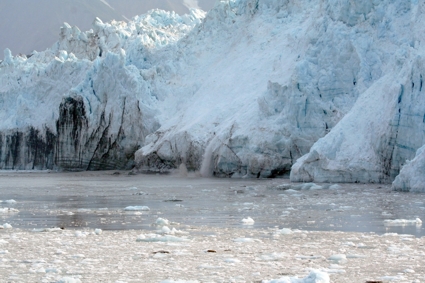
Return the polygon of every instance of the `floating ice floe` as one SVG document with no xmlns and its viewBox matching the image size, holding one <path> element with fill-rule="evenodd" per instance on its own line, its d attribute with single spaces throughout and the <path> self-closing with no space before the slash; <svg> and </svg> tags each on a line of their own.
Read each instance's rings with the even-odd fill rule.
<svg viewBox="0 0 425 283">
<path fill-rule="evenodd" d="M 91 233 L 84 231 L 76 231 L 75 234 L 76 237 L 79 237 L 83 238 L 89 235 Z"/>
<path fill-rule="evenodd" d="M 344 254 L 334 254 L 336 255 L 331 255 L 328 259 L 328 260 L 333 261 L 339 263 L 347 261 L 347 256 Z"/>
<path fill-rule="evenodd" d="M 313 270 L 310 273 L 307 277 L 303 278 L 293 277 L 288 277 L 286 276 L 279 279 L 274 279 L 269 281 L 265 280 L 261 281 L 264 283 L 330 283 L 330 281 L 329 274 L 325 272 Z"/>
<path fill-rule="evenodd" d="M 150 208 L 146 206 L 128 206 L 123 210 L 128 211 L 150 211 Z"/>
<path fill-rule="evenodd" d="M 139 242 L 185 242 L 189 241 L 189 239 L 181 237 L 178 237 L 170 235 L 166 235 L 150 234 L 145 234 L 147 235 L 141 234 L 137 239 L 136 241 Z"/>
<path fill-rule="evenodd" d="M 58 227 L 55 227 L 51 228 L 35 228 L 31 231 L 36 232 L 57 232 L 62 231 L 62 229 Z"/>
<path fill-rule="evenodd" d="M 286 235 L 294 233 L 293 232 L 291 229 L 287 228 L 283 228 L 279 230 L 278 229 L 277 234 L 279 234 Z"/>
<path fill-rule="evenodd" d="M 312 255 L 308 256 L 300 255 L 296 255 L 295 258 L 303 260 L 310 260 L 321 259 L 324 257 L 319 255 L 318 256 Z"/>
<path fill-rule="evenodd" d="M 7 223 L 5 223 L 4 225 L 3 223 L 3 228 L 6 229 L 12 229 L 13 228 L 12 225 L 11 225 Z"/>
<path fill-rule="evenodd" d="M 246 243 L 255 242 L 256 240 L 252 238 L 236 238 L 232 240 L 235 242 L 244 243 Z M 257 241 L 259 241 L 258 239 Z"/>
<path fill-rule="evenodd" d="M 315 184 L 316 183 L 309 183 L 295 184 L 292 183 L 288 184 L 284 184 L 277 187 L 276 189 L 281 190 L 288 192 L 303 190 L 316 190 L 327 189 L 332 187 L 332 189 L 337 189 L 339 186 L 335 184 L 335 185 L 328 186 L 330 185 L 323 185 L 323 186 Z"/>
<path fill-rule="evenodd" d="M 15 213 L 19 213 L 19 210 L 13 208 L 9 208 L 5 207 L 6 208 L 0 208 L 0 214 Z"/>
<path fill-rule="evenodd" d="M 195 280 L 194 281 L 178 280 L 174 281 L 176 280 L 162 280 L 164 281 L 160 281 L 160 283 L 199 283 L 199 281 Z"/>
<path fill-rule="evenodd" d="M 188 234 L 188 232 L 181 231 L 174 228 L 174 227 L 170 229 L 168 226 L 162 226 L 162 228 L 161 229 L 156 231 L 158 234 L 166 234 L 170 235 L 181 234 Z"/>
<path fill-rule="evenodd" d="M 226 258 L 224 261 L 227 263 L 240 263 L 241 261 L 239 259 L 233 258 Z"/>
<path fill-rule="evenodd" d="M 252 225 L 256 222 L 250 217 L 248 217 L 243 219 L 242 218 L 242 223 L 245 225 Z"/>
<path fill-rule="evenodd" d="M 162 218 L 158 218 L 155 223 L 158 226 L 163 226 L 170 225 L 170 221 L 167 219 Z"/>
<path fill-rule="evenodd" d="M 269 254 L 264 254 L 257 258 L 256 259 L 256 260 L 261 261 L 278 261 L 282 260 L 288 256 L 287 254 L 283 253 L 278 253 L 274 252 Z"/>
<path fill-rule="evenodd" d="M 387 226 L 397 226 L 414 225 L 421 226 L 422 224 L 422 223 L 421 219 L 417 218 L 414 220 L 399 219 L 391 220 L 384 220 L 384 225 Z"/>
<path fill-rule="evenodd" d="M 17 202 L 13 199 L 9 199 L 11 200 L 7 200 L 3 201 L 3 203 L 12 204 L 16 204 Z"/>
<path fill-rule="evenodd" d="M 77 278 L 69 277 L 64 277 L 59 280 L 55 282 L 57 283 L 81 283 L 81 280 Z"/>
<path fill-rule="evenodd" d="M 396 275 L 398 276 L 385 276 L 378 278 L 384 281 L 401 281 L 406 279 L 405 277 L 401 275 Z"/>
<path fill-rule="evenodd" d="M 352 258 L 352 259 L 361 258 L 367 258 L 367 256 L 358 254 L 349 254 L 345 257 L 347 257 L 347 259 Z"/>
</svg>

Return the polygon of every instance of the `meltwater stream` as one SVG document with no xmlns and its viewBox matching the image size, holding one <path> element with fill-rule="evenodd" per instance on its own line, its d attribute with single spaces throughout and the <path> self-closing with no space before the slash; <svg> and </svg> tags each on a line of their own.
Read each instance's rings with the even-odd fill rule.
<svg viewBox="0 0 425 283">
<path fill-rule="evenodd" d="M 253 229 L 258 228 L 284 228 L 325 231 L 346 231 L 411 234 L 418 237 L 425 236 L 424 226 L 408 223 L 403 225 L 385 224 L 385 220 L 403 219 L 412 220 L 417 218 L 425 220 L 425 194 L 392 192 L 389 185 L 376 185 L 342 184 L 335 186 L 324 185 L 324 189 L 298 190 L 283 188 L 290 181 L 281 179 L 264 180 L 240 179 L 220 179 L 192 177 L 183 177 L 176 175 L 129 175 L 125 172 L 91 172 L 69 173 L 27 172 L 0 171 L 0 224 L 9 223 L 14 227 L 24 229 L 37 229 L 59 227 L 64 229 L 83 228 L 99 228 L 105 230 L 144 229 L 157 229 L 153 224 L 159 217 L 168 219 L 190 229 L 190 226 L 211 226 Z M 250 216 L 256 222 L 252 225 L 245 225 L 241 220 Z"/>
</svg>

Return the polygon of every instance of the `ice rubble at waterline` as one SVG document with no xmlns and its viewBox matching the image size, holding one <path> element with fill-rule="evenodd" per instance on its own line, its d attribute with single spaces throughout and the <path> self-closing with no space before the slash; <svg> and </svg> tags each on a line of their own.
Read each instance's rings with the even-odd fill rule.
<svg viewBox="0 0 425 283">
<path fill-rule="evenodd" d="M 415 158 L 415 151 L 425 143 L 422 94 L 424 1 L 347 1 L 323 0 L 313 4 L 309 1 L 219 1 L 207 15 L 196 9 L 189 15 L 181 16 L 156 10 L 127 22 L 104 23 L 96 18 L 91 31 L 83 32 L 66 24 L 62 27 L 59 41 L 52 48 L 28 58 L 12 57 L 7 49 L 0 69 L 2 117 L 0 166 L 4 169 L 30 169 L 61 168 L 73 170 L 127 168 L 136 165 L 140 171 L 169 171 L 183 164 L 190 170 L 200 170 L 204 176 L 266 177 L 291 174 L 291 180 L 315 182 L 390 182 L 395 178 L 406 161 Z M 406 179 L 417 178 L 414 170 L 405 169 Z M 422 190 L 403 182 L 403 190 Z M 19 151 L 11 140 L 19 140 Z"/>
</svg>

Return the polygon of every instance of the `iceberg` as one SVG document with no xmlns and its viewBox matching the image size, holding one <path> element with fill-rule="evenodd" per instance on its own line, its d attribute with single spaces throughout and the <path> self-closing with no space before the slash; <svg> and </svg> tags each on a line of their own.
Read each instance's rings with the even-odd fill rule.
<svg viewBox="0 0 425 283">
<path fill-rule="evenodd" d="M 410 161 L 406 161 L 405 165 L 402 168 L 399 175 L 395 179 L 392 184 L 392 188 L 395 190 L 400 191 L 421 192 L 425 192 L 425 146 L 423 146 L 418 149 L 414 158 Z"/>
</svg>

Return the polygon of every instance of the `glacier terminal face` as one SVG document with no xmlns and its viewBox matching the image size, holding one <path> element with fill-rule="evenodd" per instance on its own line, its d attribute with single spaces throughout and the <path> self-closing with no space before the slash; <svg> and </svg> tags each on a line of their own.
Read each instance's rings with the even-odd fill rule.
<svg viewBox="0 0 425 283">
<path fill-rule="evenodd" d="M 193 10 L 190 15 L 180 16 L 174 13 L 154 10 L 148 14 L 137 17 L 128 23 L 120 22 L 103 23 L 100 19 L 95 19 L 92 30 L 84 32 L 65 23 L 61 29 L 59 41 L 49 49 L 43 52 L 35 52 L 28 58 L 21 56 L 13 57 L 10 50 L 6 49 L 4 53 L 4 59 L 0 64 L 0 120 L 0 169 L 51 169 L 55 168 L 69 170 L 128 169 L 134 167 L 134 152 L 143 145 L 146 135 L 155 131 L 159 126 L 156 116 L 157 95 L 150 91 L 151 83 L 145 79 L 150 74 L 149 56 L 157 50 L 175 42 L 193 28 L 205 16 L 201 10 Z"/>
<path fill-rule="evenodd" d="M 379 66 L 379 78 L 371 80 L 368 88 L 362 92 L 353 107 L 348 113 L 329 134 L 319 140 L 313 145 L 308 154 L 297 160 L 292 168 L 291 175 L 291 181 L 344 182 L 391 182 L 399 173 L 401 168 L 406 161 L 415 157 L 415 151 L 425 143 L 425 129 L 423 87 L 424 60 L 423 55 L 423 23 L 424 5 L 423 1 L 396 1 L 388 2 L 384 1 L 374 5 L 367 16 L 363 19 L 362 30 L 371 38 L 363 43 L 373 47 L 372 53 L 365 58 L 369 64 Z M 372 71 L 371 77 L 375 76 Z"/>
<path fill-rule="evenodd" d="M 53 166 L 74 170 L 125 168 L 135 167 L 140 172 L 167 172 L 182 166 L 206 176 L 235 177 L 266 177 L 289 176 L 293 182 L 392 182 L 402 167 L 425 142 L 425 108 L 423 96 L 425 1 L 375 1 L 321 0 L 313 4 L 309 1 L 232 0 L 218 2 L 208 14 L 194 8 L 189 15 L 180 16 L 174 13 L 154 10 L 127 23 L 114 21 L 106 23 L 96 19 L 91 30 L 83 32 L 66 24 L 62 26 L 59 41 L 45 52 L 35 53 L 29 58 L 15 57 L 7 49 L 0 70 L 1 119 L 0 168 L 49 168 Z"/>
</svg>

